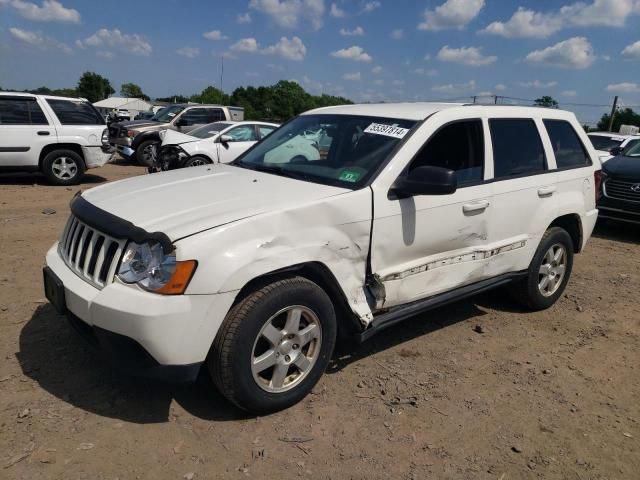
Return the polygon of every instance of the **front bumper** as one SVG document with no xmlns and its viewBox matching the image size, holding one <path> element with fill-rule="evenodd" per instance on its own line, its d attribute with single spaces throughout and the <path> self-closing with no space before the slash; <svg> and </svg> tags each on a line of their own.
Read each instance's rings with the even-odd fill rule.
<svg viewBox="0 0 640 480">
<path fill-rule="evenodd" d="M 640 224 L 640 203 L 621 200 L 608 197 L 603 195 L 598 202 L 598 208 L 600 212 L 599 217 L 630 223 Z"/>
<path fill-rule="evenodd" d="M 62 286 L 67 316 L 72 324 L 86 339 L 100 350 L 113 366 L 129 375 L 174 380 L 193 380 L 205 360 L 219 328 L 234 299 L 237 292 L 207 295 L 186 295 L 166 296 L 152 293 L 115 281 L 101 290 L 90 285 L 68 268 L 57 252 L 57 242 L 48 252 L 46 258 L 47 267 L 59 279 Z"/>
</svg>

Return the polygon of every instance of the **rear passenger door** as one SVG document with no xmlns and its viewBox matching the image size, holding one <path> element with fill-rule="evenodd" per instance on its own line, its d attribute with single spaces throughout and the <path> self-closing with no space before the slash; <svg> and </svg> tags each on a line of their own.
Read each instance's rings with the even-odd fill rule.
<svg viewBox="0 0 640 480">
<path fill-rule="evenodd" d="M 495 255 L 488 266 L 491 275 L 527 269 L 542 235 L 551 221 L 556 217 L 557 207 L 557 191 L 555 165 L 547 136 L 540 133 L 545 131 L 542 120 L 537 118 L 489 118 L 489 124 L 494 170 L 493 193 L 493 207 L 491 211 L 491 228 L 497 246 L 502 250 L 499 255 Z"/>
<path fill-rule="evenodd" d="M 0 166 L 12 166 L 37 167 L 41 150 L 45 146 L 56 141 L 56 130 L 47 118 L 35 97 L 23 96 L 0 95 Z"/>
</svg>

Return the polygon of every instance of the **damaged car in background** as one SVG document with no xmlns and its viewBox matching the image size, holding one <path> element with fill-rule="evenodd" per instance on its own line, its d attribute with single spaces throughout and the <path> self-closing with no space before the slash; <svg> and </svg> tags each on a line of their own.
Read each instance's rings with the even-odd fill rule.
<svg viewBox="0 0 640 480">
<path fill-rule="evenodd" d="M 310 392 L 330 362 L 338 333 L 363 341 L 401 321 L 422 321 L 418 314 L 492 288 L 505 287 L 529 310 L 549 309 L 563 293 L 571 274 L 575 254 L 583 251 L 597 220 L 596 198 L 601 178 L 600 165 L 594 149 L 573 114 L 559 110 L 508 106 L 417 103 L 352 105 L 321 108 L 307 112 L 286 123 L 229 164 L 218 163 L 203 169 L 190 168 L 126 179 L 84 191 L 72 200 L 70 217 L 59 241 L 48 251 L 43 275 L 47 299 L 120 369 L 129 374 L 194 381 L 202 370 L 208 371 L 220 392 L 237 406 L 259 414 L 293 406 Z M 306 157 L 311 143 L 319 145 L 313 158 Z"/>
<path fill-rule="evenodd" d="M 216 122 L 197 128 L 186 134 L 170 130 L 166 130 L 159 133 L 161 144 L 154 147 L 152 154 L 152 164 L 148 169 L 150 173 L 188 167 L 199 166 L 214 163 L 229 163 L 255 144 L 278 128 L 278 124 L 263 122 Z"/>
</svg>

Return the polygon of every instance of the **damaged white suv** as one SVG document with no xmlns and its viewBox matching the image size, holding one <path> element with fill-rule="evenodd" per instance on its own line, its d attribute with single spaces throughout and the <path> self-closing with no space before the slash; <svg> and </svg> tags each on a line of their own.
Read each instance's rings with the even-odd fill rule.
<svg viewBox="0 0 640 480">
<path fill-rule="evenodd" d="M 247 410 L 260 413 L 283 409 L 302 399 L 319 379 L 330 360 L 338 332 L 363 340 L 402 320 L 415 321 L 419 312 L 495 287 L 507 285 L 518 300 L 534 310 L 550 307 L 562 293 L 570 277 L 574 254 L 583 250 L 597 219 L 596 198 L 601 171 L 594 150 L 573 114 L 553 109 L 425 103 L 336 106 L 314 110 L 292 119 L 229 165 L 217 164 L 133 178 L 94 188 L 72 199 L 71 216 L 60 240 L 47 253 L 44 277 L 47 298 L 89 339 L 129 373 L 192 380 L 205 365 L 218 388 L 230 401 Z M 302 160 L 292 140 L 311 131 L 323 131 L 318 157 Z M 290 144 L 289 161 L 268 162 L 270 152 Z"/>
</svg>

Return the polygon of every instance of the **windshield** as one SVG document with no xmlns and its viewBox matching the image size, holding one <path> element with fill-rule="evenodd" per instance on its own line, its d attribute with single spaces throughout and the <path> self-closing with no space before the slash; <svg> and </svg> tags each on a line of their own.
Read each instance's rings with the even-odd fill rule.
<svg viewBox="0 0 640 480">
<path fill-rule="evenodd" d="M 640 141 L 638 141 L 632 146 L 623 152 L 623 155 L 630 157 L 640 157 Z"/>
<path fill-rule="evenodd" d="M 152 118 L 152 120 L 165 123 L 171 121 L 176 115 L 182 111 L 186 107 L 179 105 L 165 107 L 159 110 Z"/>
<path fill-rule="evenodd" d="M 588 135 L 595 149 L 604 151 L 608 151 L 615 147 L 619 147 L 624 140 L 618 137 L 613 137 L 598 135 Z"/>
<path fill-rule="evenodd" d="M 415 121 L 397 119 L 347 115 L 302 115 L 278 129 L 233 163 L 238 166 L 290 177 L 312 182 L 354 189 L 362 187 L 375 173 L 390 153 L 415 125 Z"/>
<path fill-rule="evenodd" d="M 232 125 L 231 123 L 219 122 L 215 122 L 213 123 L 207 124 L 197 128 L 188 133 L 190 135 L 202 139 L 208 138 L 216 134 L 222 130 Z"/>
</svg>

